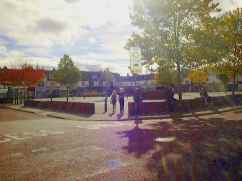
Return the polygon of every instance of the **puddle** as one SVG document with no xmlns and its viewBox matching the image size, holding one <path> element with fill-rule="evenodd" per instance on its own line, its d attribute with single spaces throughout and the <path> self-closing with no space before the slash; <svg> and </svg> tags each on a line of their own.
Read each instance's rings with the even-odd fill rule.
<svg viewBox="0 0 242 181">
<path fill-rule="evenodd" d="M 57 131 L 55 132 L 51 132 L 48 134 L 53 135 L 61 135 L 65 133 L 61 131 Z"/>
<path fill-rule="evenodd" d="M 155 142 L 164 143 L 172 142 L 176 140 L 176 138 L 174 137 L 169 137 L 165 138 L 159 137 L 155 139 Z"/>
<path fill-rule="evenodd" d="M 104 148 L 93 145 L 92 146 L 88 146 L 89 149 L 94 150 L 98 150 L 99 151 L 104 150 Z"/>
<path fill-rule="evenodd" d="M 21 141 L 19 140 L 24 140 L 28 138 L 23 138 L 13 135 L 7 134 L 3 136 L 6 136 L 4 137 L 11 139 Z"/>
<path fill-rule="evenodd" d="M 44 152 L 48 150 L 47 148 L 43 147 L 44 148 L 34 149 L 33 148 L 32 153 Z"/>
<path fill-rule="evenodd" d="M 10 138 L 6 138 L 2 140 L 0 140 L 0 143 L 7 143 L 11 141 L 11 139 Z"/>
<path fill-rule="evenodd" d="M 122 167 L 124 164 L 119 160 L 108 160 L 107 163 L 107 167 L 110 169 L 116 169 Z"/>
</svg>

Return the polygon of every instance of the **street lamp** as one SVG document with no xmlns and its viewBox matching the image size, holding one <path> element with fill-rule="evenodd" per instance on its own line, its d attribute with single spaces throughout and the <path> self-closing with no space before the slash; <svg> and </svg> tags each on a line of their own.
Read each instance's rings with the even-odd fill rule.
<svg viewBox="0 0 242 181">
<path fill-rule="evenodd" d="M 137 75 L 141 73 L 142 73 L 142 66 L 140 65 L 141 61 L 141 52 L 139 47 L 134 47 L 132 48 L 131 48 L 129 52 L 130 58 L 130 66 L 129 68 L 132 75 L 133 75 L 135 79 L 134 83 L 136 87 L 136 75 Z"/>
</svg>

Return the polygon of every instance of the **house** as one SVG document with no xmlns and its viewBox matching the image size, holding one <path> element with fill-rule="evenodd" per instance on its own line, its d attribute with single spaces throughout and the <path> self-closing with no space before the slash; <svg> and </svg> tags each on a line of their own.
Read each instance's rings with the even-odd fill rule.
<svg viewBox="0 0 242 181">
<path fill-rule="evenodd" d="M 130 87 L 134 87 L 138 86 L 144 88 L 148 88 L 155 87 L 154 74 L 145 74 L 147 75 L 142 75 L 128 76 L 130 75 L 124 76 L 120 76 L 119 81 L 119 87 L 123 87 L 126 88 Z"/>
</svg>

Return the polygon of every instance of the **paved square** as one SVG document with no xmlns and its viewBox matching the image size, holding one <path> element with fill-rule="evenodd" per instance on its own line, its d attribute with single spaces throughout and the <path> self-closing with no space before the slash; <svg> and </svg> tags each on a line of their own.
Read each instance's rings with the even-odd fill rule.
<svg viewBox="0 0 242 181">
<path fill-rule="evenodd" d="M 213 178 L 222 177 L 226 174 L 233 179 L 240 176 L 238 171 L 242 163 L 239 158 L 242 148 L 241 131 L 242 133 L 242 112 L 240 107 L 223 112 L 220 114 L 208 112 L 201 116 L 194 114 L 190 116 L 168 118 L 161 120 L 147 120 L 137 126 L 133 121 L 115 122 L 110 121 L 96 122 L 66 120 L 50 118 L 33 114 L 14 111 L 7 109 L 0 109 L 0 179 L 5 181 L 20 180 L 52 181 L 57 180 L 63 181 L 70 180 L 95 180 L 99 181 L 126 180 L 134 181 L 145 180 L 168 180 L 174 177 L 188 178 L 192 177 L 199 178 Z M 224 164 L 228 164 L 233 163 L 233 170 L 222 168 L 218 165 L 214 165 L 214 160 L 224 160 Z M 197 175 L 190 175 L 195 172 Z M 216 170 L 211 172 L 212 168 Z"/>
</svg>

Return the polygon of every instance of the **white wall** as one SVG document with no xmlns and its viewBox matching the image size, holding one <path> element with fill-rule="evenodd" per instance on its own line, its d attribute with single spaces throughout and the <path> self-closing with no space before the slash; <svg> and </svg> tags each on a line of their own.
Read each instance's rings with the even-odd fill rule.
<svg viewBox="0 0 242 181">
<path fill-rule="evenodd" d="M 89 82 L 87 81 L 79 81 L 78 86 L 81 87 L 89 87 Z"/>
</svg>

